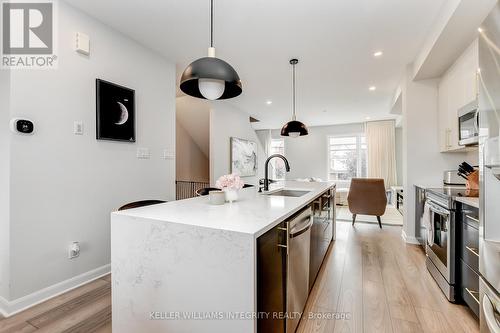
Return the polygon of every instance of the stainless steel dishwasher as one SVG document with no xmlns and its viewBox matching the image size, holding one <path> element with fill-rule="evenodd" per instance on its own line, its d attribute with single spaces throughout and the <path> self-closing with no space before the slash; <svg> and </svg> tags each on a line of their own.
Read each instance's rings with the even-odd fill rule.
<svg viewBox="0 0 500 333">
<path fill-rule="evenodd" d="M 311 234 L 311 227 L 313 223 L 311 206 L 308 206 L 257 239 L 257 312 L 262 313 L 267 313 L 271 316 L 267 318 L 260 318 L 257 323 L 257 333 L 294 333 L 301 319 L 297 314 L 303 311 L 308 297 L 309 285 L 310 250 Z"/>
<path fill-rule="evenodd" d="M 290 314 L 289 319 L 287 319 L 286 328 L 286 333 L 294 333 L 300 321 L 300 317 L 293 315 L 303 312 L 308 297 L 309 289 L 310 246 L 311 236 L 311 227 L 313 223 L 312 214 L 312 209 L 308 207 L 300 213 L 289 222 L 288 253 L 287 295 L 287 313 Z"/>
</svg>

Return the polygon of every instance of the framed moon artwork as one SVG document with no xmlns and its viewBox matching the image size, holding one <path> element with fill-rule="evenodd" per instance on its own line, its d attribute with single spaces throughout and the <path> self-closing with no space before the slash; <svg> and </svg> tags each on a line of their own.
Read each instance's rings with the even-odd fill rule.
<svg viewBox="0 0 500 333">
<path fill-rule="evenodd" d="M 131 89 L 109 82 L 100 79 L 96 79 L 96 115 L 97 119 L 96 138 L 99 140 L 109 140 L 116 141 L 135 142 L 135 91 Z"/>
<path fill-rule="evenodd" d="M 255 142 L 247 140 L 234 137 L 230 137 L 231 149 L 231 173 L 234 173 L 242 177 L 251 176 L 255 176 L 257 172 L 257 146 Z"/>
</svg>

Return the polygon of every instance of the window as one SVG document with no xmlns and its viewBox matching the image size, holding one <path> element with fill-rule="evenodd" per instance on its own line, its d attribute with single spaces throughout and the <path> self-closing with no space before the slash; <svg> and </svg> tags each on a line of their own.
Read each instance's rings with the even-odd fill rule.
<svg viewBox="0 0 500 333">
<path fill-rule="evenodd" d="M 329 174 L 328 176 L 329 180 L 334 180 L 349 181 L 353 178 L 361 178 L 367 176 L 367 152 L 366 137 L 362 134 L 338 137 L 329 137 Z"/>
<path fill-rule="evenodd" d="M 283 160 L 278 158 L 274 158 L 274 159 L 270 161 L 270 178 L 274 180 L 284 180 L 286 172 L 285 165 Z M 275 154 L 279 154 L 284 155 L 284 139 L 272 139 L 270 145 L 270 155 Z"/>
</svg>

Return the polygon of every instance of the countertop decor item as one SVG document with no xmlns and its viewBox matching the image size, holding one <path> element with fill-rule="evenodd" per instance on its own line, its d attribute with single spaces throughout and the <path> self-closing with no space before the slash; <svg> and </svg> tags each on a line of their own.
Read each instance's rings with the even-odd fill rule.
<svg viewBox="0 0 500 333">
<path fill-rule="evenodd" d="M 472 190 L 478 190 L 479 188 L 479 172 L 480 171 L 476 170 L 467 175 L 467 179 L 466 184 L 467 189 Z"/>
<path fill-rule="evenodd" d="M 96 79 L 96 113 L 97 119 L 96 138 L 99 140 L 109 140 L 118 141 L 135 142 L 135 91 L 131 89 L 109 82 L 100 79 Z"/>
<path fill-rule="evenodd" d="M 231 203 L 238 199 L 238 192 L 244 185 L 244 183 L 238 175 L 234 174 L 227 174 L 229 175 L 224 175 L 219 178 L 216 182 L 216 187 L 221 188 L 225 192 L 226 200 Z"/>
<path fill-rule="evenodd" d="M 466 188 L 469 190 L 478 190 L 479 188 L 479 172 L 477 169 L 466 162 L 462 162 L 459 166 L 457 175 L 461 177 L 466 180 Z"/>
<path fill-rule="evenodd" d="M 210 46 L 208 50 L 208 56 L 196 60 L 189 65 L 184 71 L 181 77 L 180 84 L 180 89 L 188 95 L 199 98 L 211 100 L 226 99 L 236 97 L 242 93 L 242 86 L 241 81 L 237 73 L 231 65 L 224 61 L 215 57 L 215 51 L 213 33 L 213 0 L 210 0 Z"/>
<path fill-rule="evenodd" d="M 239 190 L 231 189 L 226 189 L 222 191 L 226 192 L 225 193 L 225 197 L 227 202 L 231 203 L 237 200 L 239 196 L 238 191 Z"/>
<path fill-rule="evenodd" d="M 293 111 L 292 120 L 286 123 L 283 127 L 281 131 L 281 136 L 289 136 L 293 138 L 308 135 L 308 130 L 305 124 L 301 122 L 296 120 L 296 96 L 295 73 L 295 67 L 298 62 L 298 59 L 290 59 L 290 63 L 292 66 L 292 109 Z"/>
<path fill-rule="evenodd" d="M 231 153 L 231 172 L 240 176 L 240 177 L 255 176 L 257 172 L 257 145 L 255 142 L 243 139 L 233 137 L 230 139 Z"/>
<path fill-rule="evenodd" d="M 226 197 L 226 193 L 222 191 L 211 190 L 208 195 L 209 197 L 209 203 L 213 205 L 221 205 L 225 203 Z"/>
</svg>

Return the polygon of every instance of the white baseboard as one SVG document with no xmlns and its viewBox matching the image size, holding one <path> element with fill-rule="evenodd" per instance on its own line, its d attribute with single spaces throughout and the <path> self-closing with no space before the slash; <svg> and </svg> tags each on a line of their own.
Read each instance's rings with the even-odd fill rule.
<svg viewBox="0 0 500 333">
<path fill-rule="evenodd" d="M 420 243 L 416 237 L 410 236 L 407 235 L 403 229 L 401 235 L 401 236 L 406 243 L 410 244 L 414 244 L 419 245 Z"/>
<path fill-rule="evenodd" d="M 7 311 L 9 304 L 10 303 L 1 296 L 0 297 L 0 316 L 7 317 Z"/>
<path fill-rule="evenodd" d="M 84 273 L 40 290 L 33 293 L 11 301 L 8 301 L 0 296 L 0 314 L 5 317 L 9 317 L 13 315 L 64 293 L 88 283 L 110 273 L 111 264 L 108 264 Z"/>
</svg>

